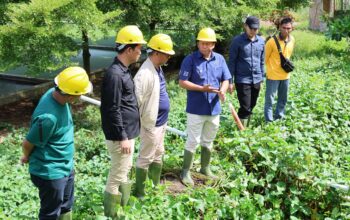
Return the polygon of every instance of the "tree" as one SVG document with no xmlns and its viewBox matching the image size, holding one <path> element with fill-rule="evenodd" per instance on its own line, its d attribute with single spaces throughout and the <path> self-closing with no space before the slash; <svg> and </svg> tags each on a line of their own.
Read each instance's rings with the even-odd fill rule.
<svg viewBox="0 0 350 220">
<path fill-rule="evenodd" d="M 277 5 L 279 9 L 283 9 L 282 10 L 286 8 L 293 9 L 295 10 L 301 8 L 301 7 L 305 7 L 309 6 L 312 2 L 312 0 L 280 0 Z"/>
<path fill-rule="evenodd" d="M 70 57 L 76 56 L 81 47 L 81 42 L 83 47 L 83 52 L 85 56 L 84 61 L 89 56 L 88 47 L 89 38 L 97 39 L 111 31 L 111 27 L 118 25 L 117 18 L 122 12 L 118 9 L 105 13 L 99 10 L 96 6 L 96 0 L 62 0 L 58 1 L 44 0 L 33 0 L 27 3 L 8 4 L 5 15 L 7 22 L 0 26 L 0 60 L 1 58 L 0 68 L 7 69 L 23 65 L 28 67 L 28 72 L 34 74 L 43 71 L 54 70 L 71 64 Z M 85 61 L 84 66 L 89 73 L 90 71 L 90 63 Z"/>
<path fill-rule="evenodd" d="M 0 25 L 5 24 L 7 20 L 8 22 L 8 18 L 5 14 L 5 13 L 7 9 L 8 4 L 10 3 L 14 3 L 29 2 L 29 0 L 2 0 L 0 3 Z"/>
<path fill-rule="evenodd" d="M 248 15 L 255 15 L 266 19 L 272 11 L 280 8 L 291 7 L 296 8 L 306 4 L 307 0 L 297 0 L 297 2 L 292 4 L 290 1 L 280 0 L 195 0 L 175 0 L 171 1 L 165 0 L 159 0 L 155 1 L 149 0 L 122 0 L 115 3 L 126 12 L 122 15 L 123 23 L 130 24 L 136 24 L 149 36 L 158 32 L 164 32 L 170 34 L 175 42 L 177 51 L 184 51 L 188 52 L 194 44 L 196 34 L 201 27 L 209 26 L 216 30 L 219 38 L 219 42 L 218 47 L 226 47 L 231 38 L 242 31 L 243 23 L 244 18 Z M 112 5 L 113 0 L 101 0 L 101 7 L 107 9 L 106 5 Z"/>
</svg>

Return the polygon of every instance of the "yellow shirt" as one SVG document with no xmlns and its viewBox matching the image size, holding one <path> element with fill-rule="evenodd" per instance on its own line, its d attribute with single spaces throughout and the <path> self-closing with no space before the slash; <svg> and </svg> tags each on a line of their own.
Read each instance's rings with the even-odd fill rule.
<svg viewBox="0 0 350 220">
<path fill-rule="evenodd" d="M 265 60 L 267 68 L 267 79 L 274 80 L 284 80 L 289 79 L 290 75 L 289 73 L 282 69 L 280 57 L 277 46 L 272 36 L 267 42 L 265 46 Z M 294 36 L 289 35 L 290 40 L 286 43 L 277 36 L 277 38 L 281 47 L 282 51 L 282 53 L 286 58 L 290 59 L 291 56 L 294 48 L 295 42 Z"/>
</svg>

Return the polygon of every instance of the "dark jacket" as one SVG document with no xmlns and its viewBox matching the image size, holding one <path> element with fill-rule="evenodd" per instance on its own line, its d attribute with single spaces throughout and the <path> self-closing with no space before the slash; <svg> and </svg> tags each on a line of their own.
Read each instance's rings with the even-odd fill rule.
<svg viewBox="0 0 350 220">
<path fill-rule="evenodd" d="M 136 138 L 140 132 L 140 119 L 138 107 L 134 89 L 134 84 L 129 69 L 122 64 L 116 57 L 114 63 L 109 67 L 104 76 L 101 89 L 101 105 L 100 109 L 102 122 L 102 127 L 106 140 L 118 141 Z"/>
<path fill-rule="evenodd" d="M 229 67 L 232 77 L 235 83 L 252 84 L 260 83 L 265 75 L 264 69 L 265 47 L 265 43 L 263 38 L 257 35 L 254 41 L 251 41 L 248 37 L 246 33 L 237 36 L 233 39 L 230 47 L 228 67 Z"/>
</svg>

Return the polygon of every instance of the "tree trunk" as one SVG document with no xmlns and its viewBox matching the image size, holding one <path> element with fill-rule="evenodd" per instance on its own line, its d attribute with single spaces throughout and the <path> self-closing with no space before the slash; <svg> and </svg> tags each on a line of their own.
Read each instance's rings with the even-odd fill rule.
<svg viewBox="0 0 350 220">
<path fill-rule="evenodd" d="M 88 34 L 86 30 L 83 30 L 82 33 L 82 37 L 83 41 L 82 45 L 83 53 L 83 64 L 84 68 L 89 76 L 92 77 L 91 74 L 90 59 L 91 55 L 89 51 L 89 41 Z"/>
</svg>

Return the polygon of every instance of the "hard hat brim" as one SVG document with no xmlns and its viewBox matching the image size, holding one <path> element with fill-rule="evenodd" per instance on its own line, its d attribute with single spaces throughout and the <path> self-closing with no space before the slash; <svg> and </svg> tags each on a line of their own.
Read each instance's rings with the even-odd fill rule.
<svg viewBox="0 0 350 220">
<path fill-rule="evenodd" d="M 152 50 L 155 51 L 169 55 L 175 55 L 175 51 L 173 50 L 168 51 L 153 49 L 152 47 L 148 47 Z"/>
<path fill-rule="evenodd" d="M 124 44 L 124 45 L 133 44 L 147 44 L 147 42 L 143 40 L 144 41 L 132 42 L 133 43 L 127 42 L 121 42 L 120 40 L 120 42 L 116 40 L 115 43 Z"/>
<path fill-rule="evenodd" d="M 75 96 L 81 95 L 88 94 L 86 93 L 91 93 L 93 90 L 93 86 L 91 82 L 89 80 L 89 84 L 85 90 L 86 91 L 84 91 L 80 93 L 73 93 L 75 94 L 68 93 L 65 91 L 61 90 L 61 88 L 59 88 L 58 83 L 58 77 L 57 75 L 54 79 L 54 82 L 57 87 L 63 92 L 69 95 L 77 95 Z"/>
<path fill-rule="evenodd" d="M 195 40 L 199 41 L 208 42 L 217 42 L 217 40 L 213 41 L 215 40 L 204 39 L 206 38 L 198 38 Z"/>
</svg>

